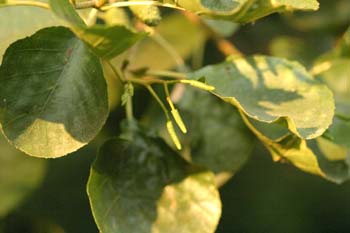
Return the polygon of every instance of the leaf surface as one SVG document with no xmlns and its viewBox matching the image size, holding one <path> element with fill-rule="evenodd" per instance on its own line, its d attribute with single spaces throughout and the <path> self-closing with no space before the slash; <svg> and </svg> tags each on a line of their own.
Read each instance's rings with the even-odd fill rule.
<svg viewBox="0 0 350 233">
<path fill-rule="evenodd" d="M 188 88 L 178 105 L 181 113 L 187 115 L 186 120 L 186 124 L 189 128 L 188 136 L 185 137 L 185 143 L 187 143 L 191 151 L 192 162 L 205 166 L 216 173 L 223 172 L 235 173 L 246 163 L 250 156 L 255 144 L 255 140 L 253 136 L 245 125 L 236 109 L 230 105 L 221 101 L 217 97 L 213 96 L 208 93 L 190 88 Z"/>
<path fill-rule="evenodd" d="M 87 27 L 86 25 L 75 10 L 71 3 L 67 0 L 50 0 L 49 2 L 52 10 L 57 16 L 65 22 L 69 24 L 78 37 L 90 45 L 93 50 L 99 57 L 109 59 L 114 57 L 118 55 L 129 48 L 141 39 L 145 37 L 145 33 L 136 33 L 125 27 L 121 25 L 107 26 L 95 25 L 91 27 Z"/>
<path fill-rule="evenodd" d="M 262 56 L 254 56 L 247 58 L 233 58 L 223 63 L 205 67 L 189 75 L 190 79 L 196 79 L 205 78 L 206 83 L 215 87 L 213 93 L 222 99 L 238 107 L 246 114 L 250 117 L 259 121 L 270 123 L 274 122 L 281 118 L 286 118 L 290 130 L 301 138 L 310 139 L 322 135 L 326 129 L 331 125 L 334 112 L 334 102 L 332 92 L 323 84 L 311 76 L 302 66 L 297 63 L 278 58 Z"/>
<path fill-rule="evenodd" d="M 31 37 L 15 42 L 6 52 L 0 70 L 0 121 L 4 133 L 10 142 L 16 147 L 30 155 L 48 158 L 60 157 L 76 150 L 83 146 L 93 139 L 104 124 L 108 114 L 108 104 L 107 89 L 99 59 L 92 53 L 88 47 L 69 30 L 63 27 L 54 27 L 40 30 Z"/>
<path fill-rule="evenodd" d="M 163 232 L 176 233 L 180 232 L 187 233 L 210 233 L 214 232 L 221 213 L 221 206 L 218 192 L 215 186 L 213 173 L 190 165 L 171 149 L 161 140 L 138 135 L 132 142 L 122 139 L 113 139 L 105 143 L 102 147 L 95 163 L 93 164 L 88 184 L 88 192 L 95 220 L 101 232 L 128 233 L 150 233 Z"/>
</svg>

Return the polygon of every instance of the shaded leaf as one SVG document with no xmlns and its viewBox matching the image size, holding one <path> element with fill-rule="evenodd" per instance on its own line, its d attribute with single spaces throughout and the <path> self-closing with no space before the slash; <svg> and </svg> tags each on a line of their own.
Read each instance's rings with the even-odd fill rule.
<svg viewBox="0 0 350 233">
<path fill-rule="evenodd" d="M 271 123 L 281 118 L 287 119 L 289 129 L 301 138 L 310 139 L 322 135 L 332 122 L 334 111 L 334 102 L 332 93 L 327 87 L 307 73 L 304 67 L 295 62 L 291 62 L 286 60 L 272 57 L 258 56 L 246 58 L 233 58 L 223 63 L 205 67 L 189 75 L 190 79 L 199 79 L 204 77 L 207 83 L 216 88 L 213 93 L 228 102 L 238 107 L 251 118 L 267 123 Z"/>
<path fill-rule="evenodd" d="M 92 168 L 88 184 L 88 192 L 94 216 L 100 231 L 106 233 L 113 232 L 132 233 L 136 232 L 143 233 L 159 232 L 208 233 L 214 232 L 220 216 L 221 208 L 218 191 L 215 187 L 214 176 L 211 172 L 190 165 L 171 149 L 161 140 L 142 136 L 138 134 L 132 142 L 122 139 L 114 139 L 107 142 L 103 145 L 97 158 Z"/>
<path fill-rule="evenodd" d="M 43 178 L 45 171 L 46 165 L 45 161 L 28 157 L 23 154 L 9 145 L 6 141 L 4 137 L 0 134 L 0 203 L 0 218 L 4 217 L 22 202 L 24 198 L 28 196 L 41 182 Z"/>
<path fill-rule="evenodd" d="M 5 54 L 3 62 L 0 68 L 0 120 L 5 136 L 19 149 L 33 156 L 51 158 L 62 156 L 78 149 L 94 138 L 104 124 L 108 114 L 108 104 L 107 89 L 100 63 L 98 59 L 81 40 L 75 37 L 73 33 L 64 27 L 42 29 L 32 36 L 12 44 Z"/>
<path fill-rule="evenodd" d="M 179 108 L 182 113 L 187 115 L 186 124 L 189 128 L 188 136 L 185 139 L 191 151 L 192 162 L 205 166 L 216 173 L 223 172 L 235 173 L 246 163 L 250 156 L 255 144 L 255 139 L 243 122 L 237 110 L 232 106 L 222 102 L 216 97 L 212 96 L 208 93 L 188 88 L 179 104 Z"/>
<path fill-rule="evenodd" d="M 129 29 L 122 25 L 108 26 L 95 25 L 91 27 L 87 27 L 84 22 L 80 17 L 68 0 L 50 0 L 50 5 L 54 13 L 60 18 L 70 25 L 77 36 L 89 44 L 92 48 L 95 53 L 100 57 L 109 59 L 114 57 L 118 55 L 129 48 L 133 45 L 139 40 L 146 36 L 144 33 L 137 33 L 133 32 Z"/>
</svg>

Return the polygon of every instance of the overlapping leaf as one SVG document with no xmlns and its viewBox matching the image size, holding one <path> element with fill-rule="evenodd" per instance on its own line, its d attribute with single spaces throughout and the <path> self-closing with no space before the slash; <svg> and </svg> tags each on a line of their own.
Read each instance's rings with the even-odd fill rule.
<svg viewBox="0 0 350 233">
<path fill-rule="evenodd" d="M 255 139 L 244 124 L 237 110 L 230 105 L 222 102 L 216 97 L 205 92 L 191 89 L 187 89 L 181 101 L 178 105 L 180 110 L 186 117 L 186 123 L 188 127 L 188 135 L 185 139 L 185 143 L 190 147 L 192 160 L 193 162 L 207 167 L 217 173 L 223 172 L 236 173 L 245 163 L 249 158 L 255 143 Z"/>
<path fill-rule="evenodd" d="M 195 79 L 204 78 L 208 84 L 215 87 L 213 93 L 222 99 L 238 107 L 246 114 L 250 117 L 259 121 L 271 123 L 281 118 L 287 119 L 289 129 L 301 138 L 310 139 L 322 135 L 332 122 L 334 111 L 334 102 L 332 93 L 326 86 L 311 76 L 307 72 L 302 66 L 295 62 L 290 62 L 286 60 L 272 57 L 258 56 L 246 58 L 233 58 L 221 64 L 209 66 L 203 68 L 189 75 L 190 78 Z"/>
<path fill-rule="evenodd" d="M 139 134 L 131 141 L 120 139 L 112 139 L 104 144 L 92 168 L 88 184 L 88 192 L 93 213 L 97 224 L 101 232 L 106 233 L 112 232 L 117 233 L 150 233 L 163 232 L 176 233 L 180 232 L 187 233 L 210 233 L 214 232 L 220 216 L 221 208 L 218 191 L 215 187 L 214 176 L 211 172 L 190 165 L 160 139 L 148 138 Z"/>
<path fill-rule="evenodd" d="M 64 27 L 55 27 L 41 30 L 32 36 L 12 44 L 6 52 L 0 70 L 0 121 L 4 133 L 11 143 L 21 150 L 33 156 L 51 158 L 65 155 L 78 149 L 93 139 L 103 125 L 108 115 L 108 106 L 107 89 L 102 70 L 99 60 L 82 41 L 75 37 L 73 33 Z"/>
<path fill-rule="evenodd" d="M 52 10 L 56 15 L 70 25 L 77 36 L 89 44 L 98 56 L 104 58 L 112 58 L 118 55 L 129 48 L 146 35 L 142 33 L 136 33 L 132 31 L 124 26 L 120 25 L 110 26 L 106 26 L 96 25 L 91 27 L 87 27 L 84 22 L 77 13 L 71 4 L 68 0 L 50 0 L 49 2 Z"/>
</svg>

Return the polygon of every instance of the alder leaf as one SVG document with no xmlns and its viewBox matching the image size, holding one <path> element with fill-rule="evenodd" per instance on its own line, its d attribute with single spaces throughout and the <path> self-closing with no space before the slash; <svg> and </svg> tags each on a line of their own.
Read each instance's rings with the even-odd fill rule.
<svg viewBox="0 0 350 233">
<path fill-rule="evenodd" d="M 180 112 L 185 116 L 186 124 L 188 128 L 188 134 L 183 138 L 190 149 L 191 153 L 192 162 L 205 166 L 216 173 L 223 172 L 236 173 L 248 160 L 255 145 L 255 139 L 242 120 L 237 110 L 230 105 L 221 101 L 217 97 L 213 96 L 208 93 L 190 88 L 187 88 L 181 100 L 178 104 Z"/>
<path fill-rule="evenodd" d="M 32 156 L 51 158 L 59 157 L 75 151 L 86 144 L 94 138 L 104 124 L 108 114 L 108 104 L 107 89 L 99 59 L 92 53 L 88 47 L 69 30 L 63 27 L 54 27 L 40 30 L 31 37 L 15 42 L 6 51 L 0 70 L 0 121 L 4 133 L 10 142 L 19 149 Z"/>
<path fill-rule="evenodd" d="M 323 134 L 326 129 L 331 125 L 334 112 L 334 102 L 332 92 L 323 84 L 311 76 L 300 64 L 282 59 L 278 58 L 263 56 L 254 56 L 247 58 L 232 58 L 222 64 L 208 66 L 190 74 L 189 77 L 196 80 L 204 77 L 207 84 L 215 87 L 213 93 L 225 101 L 230 103 L 237 107 L 250 117 L 262 122 L 271 123 L 283 118 L 287 120 L 289 129 L 301 138 L 309 139 L 317 137 Z"/>
<path fill-rule="evenodd" d="M 94 217 L 100 231 L 106 233 L 112 232 L 117 233 L 155 233 L 159 232 L 178 233 L 211 233 L 215 231 L 221 212 L 221 205 L 218 191 L 215 186 L 214 174 L 190 164 L 183 159 L 160 139 L 151 138 L 138 134 L 130 141 L 123 139 L 113 139 L 106 142 L 102 147 L 97 158 L 92 167 L 87 189 Z"/>
<path fill-rule="evenodd" d="M 121 25 L 108 26 L 96 25 L 88 28 L 75 10 L 71 3 L 67 0 L 50 0 L 49 2 L 52 10 L 57 16 L 65 22 L 69 24 L 72 30 L 77 36 L 90 45 L 93 50 L 99 57 L 109 59 L 114 57 L 120 54 L 129 48 L 141 39 L 145 37 L 146 33 L 137 33 L 132 31 L 126 27 Z"/>
<path fill-rule="evenodd" d="M 322 137 L 312 140 L 304 140 L 299 138 L 294 135 L 287 134 L 278 141 L 270 139 L 268 135 L 269 128 L 265 127 L 263 132 L 259 131 L 254 125 L 255 120 L 250 119 L 243 115 L 243 118 L 248 127 L 252 130 L 270 152 L 274 161 L 279 162 L 290 163 L 299 169 L 305 172 L 322 177 L 328 180 L 340 184 L 350 179 L 350 152 L 349 148 L 338 145 Z"/>
</svg>

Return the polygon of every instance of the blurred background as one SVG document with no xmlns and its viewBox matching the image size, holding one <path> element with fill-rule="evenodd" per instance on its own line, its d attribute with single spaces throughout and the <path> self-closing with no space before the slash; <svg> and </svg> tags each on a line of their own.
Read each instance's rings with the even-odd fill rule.
<svg viewBox="0 0 350 233">
<path fill-rule="evenodd" d="M 100 145 L 109 137 L 117 136 L 120 131 L 119 123 L 124 117 L 124 111 L 119 106 L 121 84 L 109 77 L 111 112 L 109 119 L 104 129 L 92 143 L 77 152 L 63 158 L 52 160 L 42 160 L 29 157 L 13 149 L 0 135 L 0 233 L 98 233 L 92 217 L 86 192 L 86 187 L 90 166 Z M 336 185 L 318 177 L 306 174 L 289 165 L 273 163 L 271 157 L 259 143 L 247 164 L 226 184 L 220 190 L 223 206 L 223 214 L 217 232 L 222 233 L 340 233 L 350 232 L 350 184 Z M 251 24 L 244 25 L 226 24 L 208 21 L 208 25 L 215 23 L 221 24 L 216 29 L 229 40 L 244 54 L 268 54 L 299 61 L 309 69 L 316 59 L 334 47 L 342 35 L 350 25 L 350 0 L 320 0 L 321 9 L 317 12 L 295 13 L 281 15 L 275 14 Z M 204 30 L 191 23 L 182 15 L 164 11 L 164 20 L 157 29 L 176 49 L 193 70 L 203 64 L 211 64 L 220 62 L 226 58 L 219 52 L 213 40 L 207 38 Z M 149 41 L 145 41 L 140 44 L 137 52 L 131 61 L 131 66 L 137 67 L 148 66 L 165 69 L 174 66 L 170 59 L 160 51 Z M 135 103 L 136 117 L 143 118 L 155 104 L 143 90 L 136 90 Z M 148 59 L 151 52 L 157 59 Z"/>
</svg>

